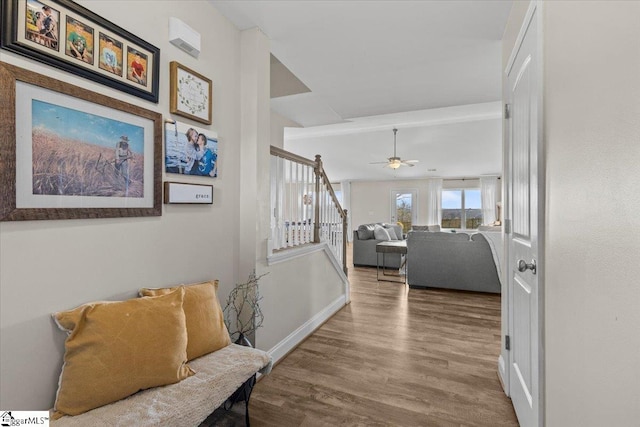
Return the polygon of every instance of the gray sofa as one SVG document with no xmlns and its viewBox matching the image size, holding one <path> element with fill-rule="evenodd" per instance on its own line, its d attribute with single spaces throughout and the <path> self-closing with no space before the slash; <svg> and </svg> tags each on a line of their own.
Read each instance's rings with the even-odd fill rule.
<svg viewBox="0 0 640 427">
<path fill-rule="evenodd" d="M 358 229 L 353 231 L 353 262 L 354 266 L 367 266 L 376 267 L 376 245 L 384 240 L 374 239 L 373 229 L 376 224 L 362 224 Z M 399 269 L 401 265 L 401 254 L 388 253 L 384 255 L 384 266 L 388 268 Z M 403 236 L 402 229 L 399 225 L 392 224 L 376 223 L 386 228 L 393 228 L 396 235 Z M 380 266 L 382 267 L 383 256 L 380 253 Z"/>
<path fill-rule="evenodd" d="M 480 292 L 501 293 L 501 287 L 494 259 L 487 239 L 481 234 L 452 233 L 417 231 L 410 231 L 407 238 L 407 281 L 411 288 L 429 287 L 454 289 Z"/>
</svg>

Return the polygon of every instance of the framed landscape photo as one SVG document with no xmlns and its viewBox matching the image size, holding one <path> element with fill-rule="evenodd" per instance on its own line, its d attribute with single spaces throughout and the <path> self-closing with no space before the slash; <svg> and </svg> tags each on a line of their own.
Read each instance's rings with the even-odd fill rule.
<svg viewBox="0 0 640 427">
<path fill-rule="evenodd" d="M 0 47 L 46 64 L 141 98 L 157 103 L 159 98 L 159 82 L 160 50 L 156 47 L 109 21 L 70 0 L 1 0 L 0 5 Z"/>
<path fill-rule="evenodd" d="M 182 65 L 175 61 L 170 62 L 170 112 L 206 124 L 212 124 L 212 99 L 213 85 L 211 80 L 204 76 Z"/>
<path fill-rule="evenodd" d="M 101 218 L 161 215 L 162 119 L 161 114 L 99 94 L 8 64 L 0 63 L 0 97 L 4 100 L 0 105 L 0 191 L 3 202 L 0 206 L 0 221 L 24 220 Z"/>
</svg>

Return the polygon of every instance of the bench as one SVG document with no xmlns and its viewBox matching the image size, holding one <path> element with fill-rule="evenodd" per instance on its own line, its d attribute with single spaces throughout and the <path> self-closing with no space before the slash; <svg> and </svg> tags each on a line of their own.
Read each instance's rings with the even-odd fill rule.
<svg viewBox="0 0 640 427">
<path fill-rule="evenodd" d="M 75 416 L 65 416 L 57 420 L 52 420 L 50 424 L 57 427 L 144 426 L 198 426 L 217 408 L 224 404 L 227 399 L 247 382 L 251 385 L 257 371 L 267 375 L 271 368 L 271 358 L 266 352 L 248 347 L 232 344 L 224 348 L 191 361 L 190 365 L 196 373 L 178 383 L 154 388 L 141 391 L 129 397 Z M 245 397 L 248 402 L 250 387 Z M 248 426 L 248 403 L 246 416 Z"/>
<path fill-rule="evenodd" d="M 57 427 L 76 426 L 198 426 L 219 407 L 242 401 L 246 403 L 245 422 L 249 425 L 248 402 L 258 372 L 268 374 L 271 368 L 271 357 L 264 351 L 231 343 L 216 294 L 218 283 L 214 281 L 168 288 L 144 288 L 139 291 L 142 297 L 119 301 L 100 301 L 84 304 L 71 310 L 54 313 L 53 317 L 60 329 L 67 332 L 64 362 L 50 424 Z"/>
</svg>

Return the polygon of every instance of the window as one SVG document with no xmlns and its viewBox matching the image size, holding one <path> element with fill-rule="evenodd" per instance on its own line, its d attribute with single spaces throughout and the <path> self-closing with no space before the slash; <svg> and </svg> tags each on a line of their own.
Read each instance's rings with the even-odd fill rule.
<svg viewBox="0 0 640 427">
<path fill-rule="evenodd" d="M 448 189 L 442 191 L 442 219 L 441 228 L 477 229 L 482 223 L 481 189 Z"/>
</svg>

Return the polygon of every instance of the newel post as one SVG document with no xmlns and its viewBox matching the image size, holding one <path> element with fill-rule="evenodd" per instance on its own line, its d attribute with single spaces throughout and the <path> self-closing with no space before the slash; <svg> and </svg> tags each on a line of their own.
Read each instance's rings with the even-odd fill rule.
<svg viewBox="0 0 640 427">
<path fill-rule="evenodd" d="M 348 276 L 347 258 L 348 226 L 348 211 L 344 209 L 344 215 L 342 219 L 342 229 L 343 237 L 342 241 L 343 249 L 342 251 L 343 255 L 342 257 L 344 274 Z"/>
<path fill-rule="evenodd" d="M 315 178 L 315 196 L 314 215 L 315 219 L 314 224 L 314 243 L 320 243 L 320 190 L 321 186 L 322 164 L 321 156 L 318 153 L 315 157 L 315 162 L 316 164 L 314 168 Z"/>
</svg>

